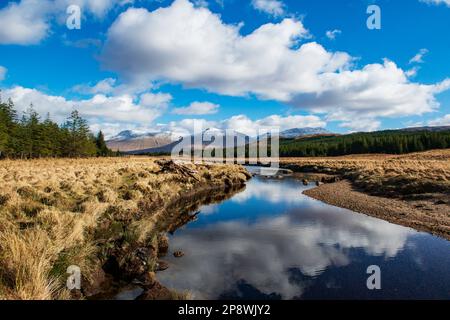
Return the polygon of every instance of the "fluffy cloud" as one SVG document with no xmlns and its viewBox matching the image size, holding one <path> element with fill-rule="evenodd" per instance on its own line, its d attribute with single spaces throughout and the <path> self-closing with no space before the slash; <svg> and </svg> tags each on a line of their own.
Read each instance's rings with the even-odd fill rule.
<svg viewBox="0 0 450 320">
<path fill-rule="evenodd" d="M 180 121 L 172 121 L 167 124 L 158 124 L 157 127 L 159 131 L 168 132 L 172 133 L 172 139 L 176 140 L 180 137 L 187 136 L 198 132 L 199 131 L 203 131 L 209 128 L 216 127 L 220 124 L 215 121 L 210 121 L 203 119 L 184 119 Z"/>
<path fill-rule="evenodd" d="M 47 16 L 50 9 L 50 3 L 46 0 L 22 0 L 18 3 L 14 2 L 9 3 L 7 6 L 0 10 L 0 44 L 16 44 L 23 45 L 36 44 L 46 37 L 49 31 L 49 26 Z"/>
<path fill-rule="evenodd" d="M 268 14 L 276 17 L 283 16 L 285 13 L 285 6 L 283 2 L 278 0 L 252 0 L 252 5 L 256 10 L 267 13 Z"/>
<path fill-rule="evenodd" d="M 129 9 L 118 17 L 109 30 L 106 45 L 101 58 L 105 66 L 129 78 L 137 76 L 151 81 L 162 80 L 182 84 L 187 87 L 203 88 L 216 93 L 236 96 L 255 95 L 261 99 L 273 99 L 318 113 L 325 113 L 330 120 L 348 121 L 357 117 L 374 120 L 378 117 L 397 117 L 422 114 L 433 110 L 440 106 L 434 97 L 443 84 L 426 85 L 409 81 L 411 73 L 403 71 L 394 62 L 386 60 L 382 63 L 370 64 L 359 69 L 354 66 L 355 59 L 345 52 L 330 52 L 317 42 L 298 43 L 308 37 L 308 32 L 300 21 L 287 18 L 278 23 L 265 24 L 244 37 L 240 33 L 240 27 L 223 23 L 218 15 L 214 14 L 206 8 L 198 8 L 186 0 L 176 0 L 168 7 L 149 12 L 145 9 Z"/>
<path fill-rule="evenodd" d="M 301 73 L 294 80 L 301 80 L 302 70 L 296 70 L 296 64 L 292 65 L 297 55 L 308 55 L 312 60 L 314 53 L 306 48 L 297 53 L 289 48 L 296 44 L 296 39 L 306 36 L 308 32 L 298 20 L 286 19 L 278 24 L 266 24 L 244 37 L 239 34 L 239 26 L 223 24 L 219 17 L 205 8 L 196 8 L 186 0 L 176 0 L 170 7 L 157 9 L 153 13 L 143 9 L 129 9 L 120 15 L 108 31 L 108 38 L 102 59 L 105 66 L 128 77 L 143 76 L 153 80 L 164 79 L 182 83 L 188 87 L 199 87 L 223 94 L 234 95 L 244 95 L 251 92 L 266 97 L 285 98 L 293 82 L 285 83 L 286 78 Z M 325 68 L 341 59 L 341 54 L 323 64 L 323 60 L 316 63 Z"/>
<path fill-rule="evenodd" d="M 172 96 L 169 94 L 159 92 L 157 93 L 146 93 L 141 95 L 140 98 L 140 102 L 143 106 L 150 107 L 156 107 L 160 109 L 166 109 L 168 105 L 168 103 L 172 100 Z"/>
<path fill-rule="evenodd" d="M 78 84 L 71 88 L 72 92 L 81 94 L 86 95 L 100 94 L 111 95 L 131 95 L 134 97 L 136 97 L 143 93 L 148 91 L 154 87 L 154 86 L 151 82 L 144 79 L 135 78 L 130 81 L 123 82 L 119 83 L 118 79 L 112 78 L 106 78 L 94 83 L 90 83 Z"/>
<path fill-rule="evenodd" d="M 354 117 L 397 117 L 420 114 L 435 110 L 439 105 L 434 95 L 450 88 L 448 80 L 434 85 L 425 85 L 409 82 L 407 75 L 393 61 L 385 60 L 383 64 L 374 64 L 366 65 L 362 70 L 348 70 L 337 73 L 325 73 L 318 75 L 320 87 L 317 92 L 307 93 L 301 93 L 292 97 L 291 102 L 295 105 L 320 113 L 327 113 L 330 120 L 341 120 L 354 119 Z"/>
<path fill-rule="evenodd" d="M 106 128 L 118 127 L 145 127 L 149 128 L 157 117 L 159 117 L 166 107 L 171 98 L 169 94 L 157 93 L 158 94 L 149 93 L 141 95 L 137 101 L 131 95 L 110 96 L 106 96 L 102 94 L 96 94 L 91 99 L 77 100 L 69 100 L 61 96 L 48 95 L 38 90 L 18 86 L 2 91 L 2 96 L 6 99 L 11 98 L 14 102 L 19 112 L 24 111 L 32 103 L 37 112 L 43 115 L 49 113 L 54 120 L 61 123 L 75 107 L 81 114 L 88 119 L 91 124 L 93 129 L 97 128 L 101 128 L 104 123 Z"/>
<path fill-rule="evenodd" d="M 93 86 L 87 85 L 76 85 L 76 86 L 72 88 L 72 91 L 84 94 L 111 94 L 114 90 L 115 85 L 116 83 L 116 79 L 111 78 L 107 78 L 98 82 L 94 85 Z"/>
<path fill-rule="evenodd" d="M 257 120 L 253 120 L 244 115 L 239 115 L 220 121 L 209 121 L 202 119 L 184 119 L 180 121 L 173 121 L 166 124 L 154 124 L 155 120 L 165 112 L 172 99 L 171 94 L 161 93 L 145 93 L 135 97 L 127 94 L 119 95 L 108 95 L 101 93 L 96 93 L 90 99 L 70 100 L 60 96 L 50 95 L 38 90 L 16 86 L 2 91 L 2 97 L 6 99 L 11 98 L 14 102 L 19 113 L 25 111 L 31 103 L 39 114 L 44 115 L 49 113 L 55 121 L 62 123 L 75 107 L 85 117 L 90 121 L 92 131 L 103 130 L 107 136 L 111 136 L 125 128 L 140 132 L 151 131 L 170 131 L 175 139 L 181 136 L 185 136 L 193 133 L 195 128 L 202 130 L 213 127 L 221 129 L 229 129 L 253 136 L 260 134 L 259 129 L 276 128 L 281 131 L 298 127 L 326 127 L 326 122 L 313 115 L 296 115 L 283 117 L 278 115 L 273 115 Z M 208 102 L 194 102 L 189 107 L 174 109 L 180 114 L 187 114 L 211 112 L 215 111 L 219 106 Z M 110 90 L 97 90 L 101 92 Z"/>
<path fill-rule="evenodd" d="M 448 114 L 444 116 L 443 117 L 428 121 L 428 125 L 433 126 L 450 126 L 450 114 Z"/>
<path fill-rule="evenodd" d="M 330 40 L 334 40 L 336 37 L 338 35 L 342 33 L 342 31 L 337 29 L 332 30 L 326 31 L 326 37 L 330 39 Z"/>
<path fill-rule="evenodd" d="M 242 133 L 254 137 L 260 134 L 265 130 L 273 128 L 281 131 L 299 127 L 325 127 L 327 123 L 316 116 L 303 116 L 299 115 L 283 117 L 278 115 L 273 115 L 257 120 L 253 120 L 244 115 L 238 115 L 219 121 L 208 121 L 204 119 L 184 119 L 181 121 L 173 121 L 167 124 L 160 124 L 157 128 L 161 131 L 171 131 L 175 137 L 190 135 L 194 133 L 194 130 L 204 131 L 208 128 L 215 128 L 223 130 L 230 130 Z"/>
<path fill-rule="evenodd" d="M 346 121 L 340 124 L 340 127 L 349 129 L 353 132 L 370 132 L 375 131 L 379 129 L 381 125 L 381 122 L 373 119 L 371 118 L 364 118 L 360 117 L 355 119 L 347 121 Z"/>
<path fill-rule="evenodd" d="M 174 109 L 173 112 L 174 114 L 183 115 L 203 115 L 214 114 L 218 112 L 220 107 L 219 105 L 208 102 L 193 102 L 188 106 Z"/>
<path fill-rule="evenodd" d="M 132 3 L 134 1 L 114 0 L 21 0 L 18 2 L 11 2 L 0 10 L 0 44 L 6 44 L 29 45 L 37 44 L 47 37 L 50 31 L 52 18 L 61 23 L 65 23 L 66 16 L 66 10 L 69 5 L 78 5 L 82 8 L 82 12 L 89 14 L 97 18 L 101 19 L 112 9 L 116 6 Z"/>
<path fill-rule="evenodd" d="M 97 17 L 100 18 L 104 17 L 114 6 L 119 5 L 130 4 L 134 2 L 133 0 L 126 1 L 122 0 L 55 0 L 56 4 L 61 7 L 66 8 L 70 5 L 79 5 L 83 9 Z"/>
<path fill-rule="evenodd" d="M 6 76 L 7 70 L 5 67 L 1 66 L 0 67 L 0 81 L 4 80 Z"/>
<path fill-rule="evenodd" d="M 278 115 L 272 115 L 265 118 L 254 121 L 243 115 L 237 115 L 239 116 L 234 116 L 222 122 L 222 128 L 234 130 L 251 136 L 255 136 L 258 134 L 258 130 L 268 128 L 278 128 L 282 131 L 294 128 L 309 127 L 325 127 L 326 123 L 318 117 L 313 115 L 307 116 L 303 116 L 299 115 L 283 117 Z"/>
</svg>

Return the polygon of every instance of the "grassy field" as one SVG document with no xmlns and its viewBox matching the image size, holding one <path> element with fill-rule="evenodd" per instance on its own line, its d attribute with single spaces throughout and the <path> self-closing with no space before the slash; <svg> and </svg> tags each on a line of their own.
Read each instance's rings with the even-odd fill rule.
<svg viewBox="0 0 450 320">
<path fill-rule="evenodd" d="M 219 201 L 224 197 L 219 191 L 242 185 L 250 176 L 241 166 L 176 164 L 158 158 L 132 157 L 124 158 L 66 159 L 48 159 L 24 161 L 0 161 L 0 299 L 69 299 L 75 296 L 65 288 L 67 266 L 78 265 L 82 271 L 83 283 L 94 294 L 104 275 L 99 276 L 106 264 L 113 261 L 112 274 L 116 270 L 128 280 L 147 274 L 151 275 L 157 267 L 160 248 L 166 247 L 165 231 L 173 230 L 192 218 L 186 212 L 194 210 L 201 203 Z M 332 158 L 282 158 L 281 165 L 297 170 L 338 175 L 368 193 L 401 199 L 440 199 L 441 204 L 450 206 L 450 149 L 398 156 L 388 155 L 363 155 Z M 178 298 L 177 294 L 166 291 L 164 297 Z M 446 211 L 438 217 L 450 218 L 450 214 Z M 86 298 L 86 290 L 79 297 Z"/>
<path fill-rule="evenodd" d="M 72 294 L 65 288 L 66 268 L 71 265 L 80 266 L 84 283 L 95 283 L 99 271 L 113 254 L 117 265 L 124 269 L 142 273 L 154 271 L 157 255 L 155 251 L 162 236 L 156 226 L 164 219 L 168 206 L 184 195 L 195 194 L 202 190 L 216 188 L 224 188 L 242 184 L 250 177 L 241 166 L 207 165 L 178 165 L 168 162 L 142 157 L 138 158 L 112 158 L 12 161 L 0 161 L 0 299 L 70 299 Z M 148 259 L 137 266 L 136 257 L 143 249 L 153 250 Z"/>
<path fill-rule="evenodd" d="M 450 194 L 450 149 L 445 149 L 397 156 L 393 155 L 356 155 L 340 157 L 314 158 L 281 158 L 281 164 L 301 171 L 310 171 L 334 174 L 338 174 L 350 180 L 357 186 L 369 192 L 374 194 L 404 197 L 437 193 Z"/>
<path fill-rule="evenodd" d="M 306 195 L 329 204 L 376 217 L 398 224 L 434 234 L 450 240 L 450 149 L 396 156 L 392 155 L 357 155 L 333 158 L 285 158 L 281 160 L 283 166 L 298 172 L 308 172 L 329 174 L 324 176 L 328 182 L 342 181 L 325 185 L 305 191 Z"/>
</svg>

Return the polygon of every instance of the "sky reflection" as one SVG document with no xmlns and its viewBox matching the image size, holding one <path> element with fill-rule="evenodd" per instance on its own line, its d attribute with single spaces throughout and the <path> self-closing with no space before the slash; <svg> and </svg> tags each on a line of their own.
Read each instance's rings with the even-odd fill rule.
<svg viewBox="0 0 450 320">
<path fill-rule="evenodd" d="M 245 191 L 220 204 L 204 207 L 199 220 L 176 232 L 170 242 L 172 250 L 182 249 L 186 254 L 182 259 L 168 258 L 171 268 L 157 275 L 161 282 L 168 287 L 192 291 L 197 299 L 216 299 L 222 297 L 247 298 L 275 297 L 285 299 L 301 298 L 311 285 L 317 282 L 336 291 L 349 285 L 339 273 L 332 280 L 326 274 L 322 282 L 321 275 L 325 272 L 357 267 L 357 274 L 344 276 L 359 282 L 350 286 L 357 292 L 365 289 L 366 267 L 372 263 L 368 260 L 375 260 L 384 266 L 393 260 L 408 260 L 402 264 L 409 269 L 427 271 L 429 262 L 423 251 L 418 249 L 416 241 L 431 242 L 448 252 L 443 258 L 444 266 L 439 272 L 445 273 L 445 265 L 450 266 L 448 255 L 449 243 L 388 222 L 326 205 L 302 195 L 303 186 L 291 179 L 283 180 L 265 180 L 257 178 L 250 181 Z M 443 281 L 450 280 L 447 275 Z M 399 255 L 404 257 L 396 259 Z"/>
</svg>

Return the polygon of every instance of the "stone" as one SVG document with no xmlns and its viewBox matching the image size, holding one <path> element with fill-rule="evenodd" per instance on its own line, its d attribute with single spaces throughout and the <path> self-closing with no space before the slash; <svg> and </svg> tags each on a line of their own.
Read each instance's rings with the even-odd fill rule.
<svg viewBox="0 0 450 320">
<path fill-rule="evenodd" d="M 184 256 L 184 252 L 180 251 L 176 251 L 173 253 L 174 257 L 178 258 Z"/>
<path fill-rule="evenodd" d="M 167 262 L 163 261 L 158 261 L 156 265 L 156 271 L 163 271 L 169 268 L 169 264 Z"/>
<path fill-rule="evenodd" d="M 173 296 L 170 290 L 163 286 L 158 282 L 154 282 L 150 287 L 146 288 L 144 292 L 139 296 L 138 295 L 137 300 L 171 300 Z"/>
</svg>

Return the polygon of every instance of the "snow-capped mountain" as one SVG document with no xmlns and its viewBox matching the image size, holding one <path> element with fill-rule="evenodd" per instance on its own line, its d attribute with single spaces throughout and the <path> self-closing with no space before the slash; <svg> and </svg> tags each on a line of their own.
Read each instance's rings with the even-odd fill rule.
<svg viewBox="0 0 450 320">
<path fill-rule="evenodd" d="M 173 147 L 177 145 L 182 147 L 184 144 L 189 145 L 193 144 L 195 148 L 218 148 L 225 147 L 226 141 L 232 141 L 237 146 L 242 146 L 254 140 L 244 134 L 234 131 L 226 130 L 215 128 L 209 128 L 198 134 L 182 137 L 177 137 L 173 132 L 151 133 L 145 133 L 141 134 L 128 130 L 123 131 L 110 139 L 106 142 L 108 147 L 114 151 L 118 150 L 122 152 L 133 154 L 148 153 L 170 153 Z"/>
<path fill-rule="evenodd" d="M 172 135 L 170 132 L 146 133 L 142 134 L 136 133 L 130 130 L 126 130 L 121 132 L 117 135 L 106 141 L 107 146 L 114 151 L 118 150 L 122 152 L 128 152 L 154 148 L 158 148 L 172 143 Z"/>
<path fill-rule="evenodd" d="M 285 138 L 294 138 L 308 136 L 313 135 L 326 134 L 330 134 L 332 133 L 323 128 L 312 128 L 307 127 L 303 128 L 295 128 L 283 131 L 280 133 L 280 137 Z"/>
</svg>

